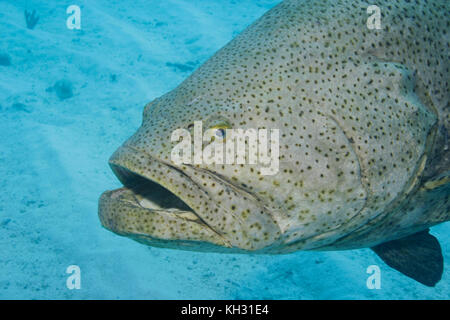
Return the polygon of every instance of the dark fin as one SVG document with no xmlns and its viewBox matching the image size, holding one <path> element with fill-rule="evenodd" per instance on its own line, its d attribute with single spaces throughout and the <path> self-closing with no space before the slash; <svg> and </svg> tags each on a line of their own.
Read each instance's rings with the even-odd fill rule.
<svg viewBox="0 0 450 320">
<path fill-rule="evenodd" d="M 433 236 L 429 234 L 429 229 L 421 232 L 411 235 L 401 239 L 383 243 L 371 248 L 386 264 L 407 276 L 427 286 L 434 287 L 441 279 L 443 271 L 443 258 L 440 245 L 437 239 Z"/>
</svg>

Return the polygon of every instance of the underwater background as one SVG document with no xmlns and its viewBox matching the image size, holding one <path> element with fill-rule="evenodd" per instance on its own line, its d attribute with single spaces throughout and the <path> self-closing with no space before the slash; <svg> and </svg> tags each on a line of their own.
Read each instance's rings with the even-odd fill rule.
<svg viewBox="0 0 450 320">
<path fill-rule="evenodd" d="M 0 0 L 0 299 L 450 299 L 450 223 L 442 224 L 430 230 L 441 242 L 445 263 L 443 278 L 435 288 L 428 288 L 388 267 L 369 249 L 329 252 L 299 252 L 287 255 L 271 256 L 198 253 L 146 247 L 127 238 L 120 237 L 102 228 L 97 215 L 98 198 L 103 191 L 121 186 L 107 164 L 108 158 L 141 125 L 143 105 L 174 88 L 209 57 L 279 1 L 269 0 L 140 0 L 126 1 L 96 0 L 69 2 L 52 0 L 40 1 Z M 73 4 L 81 7 L 81 30 L 68 30 L 66 9 Z M 78 265 L 81 271 L 81 289 L 70 290 L 65 283 L 70 275 L 66 271 L 70 265 Z M 366 284 L 368 278 L 367 267 L 377 264 L 381 271 L 381 289 L 369 289 Z M 25 9 L 30 14 L 34 9 L 39 19 L 27 27 L 24 14 Z"/>
</svg>

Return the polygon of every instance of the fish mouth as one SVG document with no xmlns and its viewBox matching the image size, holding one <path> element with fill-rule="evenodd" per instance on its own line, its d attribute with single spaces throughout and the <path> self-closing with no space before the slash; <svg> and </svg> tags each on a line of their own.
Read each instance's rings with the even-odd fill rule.
<svg viewBox="0 0 450 320">
<path fill-rule="evenodd" d="M 109 162 L 113 172 L 124 186 L 118 189 L 104 192 L 101 196 L 99 202 L 99 216 L 102 226 L 119 235 L 128 237 L 145 244 L 158 247 L 183 249 L 199 251 L 219 251 L 218 247 L 227 248 L 231 247 L 230 243 L 218 232 L 211 227 L 197 212 L 192 192 L 203 193 L 202 189 L 197 185 L 182 171 L 170 165 L 155 159 L 148 155 L 129 146 L 123 146 L 114 153 Z"/>
</svg>

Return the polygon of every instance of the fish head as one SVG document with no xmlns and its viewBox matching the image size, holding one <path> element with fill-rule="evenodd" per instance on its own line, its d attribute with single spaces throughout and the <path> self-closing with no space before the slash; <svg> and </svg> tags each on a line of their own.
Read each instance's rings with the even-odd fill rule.
<svg viewBox="0 0 450 320">
<path fill-rule="evenodd" d="M 239 148 L 248 153 L 253 142 L 244 136 L 235 147 L 234 155 L 226 155 L 227 142 L 233 141 L 237 144 L 237 134 L 231 129 L 239 129 L 258 138 L 258 122 L 250 122 L 255 116 L 249 106 L 244 107 L 235 100 L 210 101 L 203 95 L 186 94 L 186 86 L 182 85 L 173 91 L 149 103 L 144 109 L 142 126 L 111 157 L 109 163 L 114 173 L 123 184 L 123 188 L 106 192 L 100 197 L 99 214 L 102 225 L 109 230 L 151 246 L 200 251 L 230 252 L 266 250 L 277 246 L 281 232 L 273 213 L 266 205 L 266 200 L 252 188 L 264 179 L 264 171 L 277 170 L 276 166 L 267 161 L 263 163 L 238 163 Z M 215 146 L 222 146 L 222 161 L 212 157 L 220 153 Z M 189 157 L 176 160 L 177 155 L 189 155 Z M 206 152 L 208 148 L 215 151 L 208 156 Z M 266 134 L 266 146 L 270 143 Z M 180 153 L 180 147 L 186 148 Z M 271 133 L 265 128 L 265 133 Z"/>
<path fill-rule="evenodd" d="M 176 88 L 145 106 L 142 127 L 109 159 L 112 169 L 125 186 L 122 190 L 105 192 L 100 201 L 100 218 L 105 228 L 151 245 L 206 251 L 253 251 L 274 253 L 308 249 L 333 248 L 336 241 L 346 237 L 351 248 L 376 245 L 386 238 L 382 228 L 370 223 L 375 219 L 398 223 L 389 219 L 393 207 L 404 203 L 408 196 L 418 189 L 421 175 L 426 165 L 436 126 L 436 115 L 423 95 L 418 95 L 415 90 L 423 82 L 412 68 L 383 56 L 381 51 L 373 52 L 365 42 L 368 38 L 376 48 L 379 42 L 361 32 L 347 31 L 340 23 L 332 24 L 321 9 L 322 2 L 313 2 L 306 12 L 302 1 L 284 1 L 257 21 L 219 51 Z M 212 147 L 221 142 L 235 141 L 243 138 L 244 161 L 239 161 L 238 154 L 228 157 L 229 147 L 225 147 L 225 162 L 209 161 Z M 368 242 L 354 236 L 359 228 L 373 235 L 375 240 Z M 244 134 L 235 139 L 238 130 L 243 130 Z"/>
</svg>

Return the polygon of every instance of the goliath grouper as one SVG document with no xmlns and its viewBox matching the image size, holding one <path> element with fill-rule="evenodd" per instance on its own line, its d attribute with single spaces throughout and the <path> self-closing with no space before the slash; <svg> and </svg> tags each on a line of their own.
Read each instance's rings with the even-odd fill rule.
<svg viewBox="0 0 450 320">
<path fill-rule="evenodd" d="M 449 48 L 450 1 L 403 1 L 375 0 L 382 13 L 381 29 L 368 29 L 367 24 L 369 2 L 349 0 L 286 0 L 269 11 L 213 56 L 174 90 L 151 102 L 144 109 L 143 122 L 139 130 L 112 155 L 109 165 L 125 187 L 104 193 L 100 198 L 99 215 L 102 225 L 109 230 L 151 246 L 211 252 L 286 254 L 298 250 L 340 250 L 370 247 L 390 266 L 425 285 L 434 286 L 443 274 L 443 259 L 439 243 L 428 231 L 429 227 L 450 220 L 449 121 Z M 279 171 L 272 175 L 263 175 L 255 164 L 176 164 L 170 159 L 174 144 L 170 138 L 176 129 L 192 130 L 195 121 L 201 121 L 205 129 L 217 128 L 225 140 L 226 129 L 240 128 L 279 129 Z"/>
</svg>

